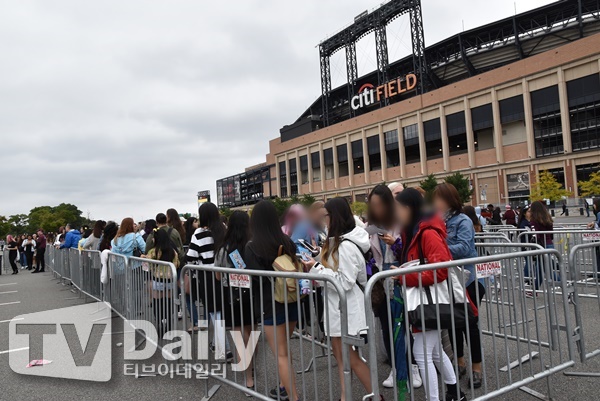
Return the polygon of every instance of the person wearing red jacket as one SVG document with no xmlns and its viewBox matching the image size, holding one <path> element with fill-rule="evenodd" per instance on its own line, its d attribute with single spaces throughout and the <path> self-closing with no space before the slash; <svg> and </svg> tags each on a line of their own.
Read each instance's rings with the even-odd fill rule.
<svg viewBox="0 0 600 401">
<path fill-rule="evenodd" d="M 402 236 L 403 247 L 400 260 L 401 265 L 407 262 L 420 259 L 419 248 L 420 243 L 425 261 L 429 264 L 450 261 L 452 257 L 446 242 L 446 229 L 444 221 L 438 215 L 424 216 L 423 212 L 424 200 L 420 193 L 412 188 L 407 188 L 396 196 L 397 217 L 403 229 Z M 467 401 L 466 395 L 459 388 L 451 361 L 444 351 L 437 331 L 421 331 L 413 327 L 414 340 L 413 351 L 415 359 L 421 372 L 421 377 L 426 378 L 426 392 L 428 401 L 439 401 L 439 395 L 437 374 L 435 364 L 440 368 L 447 388 L 446 401 Z M 445 281 L 448 277 L 448 270 L 444 268 L 399 276 L 397 280 L 402 280 L 408 287 L 428 286 Z"/>
</svg>

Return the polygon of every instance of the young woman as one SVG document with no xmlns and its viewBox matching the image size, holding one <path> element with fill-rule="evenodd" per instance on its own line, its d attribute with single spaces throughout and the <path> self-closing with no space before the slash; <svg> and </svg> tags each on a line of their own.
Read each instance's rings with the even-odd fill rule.
<svg viewBox="0 0 600 401">
<path fill-rule="evenodd" d="M 199 208 L 199 227 L 193 235 L 187 254 L 187 263 L 203 266 L 214 266 L 215 260 L 215 251 L 222 243 L 225 233 L 225 226 L 221 223 L 218 208 L 211 202 L 202 204 Z M 186 302 L 191 313 L 193 330 L 198 328 L 198 302 L 200 301 L 204 307 L 205 318 L 216 317 L 216 313 L 221 311 L 221 298 L 220 285 L 215 279 L 215 275 L 211 272 L 198 272 L 191 275 L 185 275 L 185 284 Z"/>
<path fill-rule="evenodd" d="M 142 236 L 143 240 L 146 242 L 151 233 L 153 233 L 155 228 L 157 228 L 157 224 L 156 220 L 152 219 L 150 219 L 145 221 L 144 228 L 144 233 Z"/>
<path fill-rule="evenodd" d="M 595 221 L 589 224 L 588 225 L 588 229 L 600 230 L 600 198 L 595 198 L 593 201 L 593 212 Z M 595 251 L 596 255 L 596 259 L 597 265 L 596 264 L 597 272 L 597 276 L 600 280 L 600 248 L 597 247 Z M 588 210 L 588 218 L 589 216 L 589 208 Z M 586 204 L 587 206 L 587 201 Z"/>
<path fill-rule="evenodd" d="M 452 184 L 445 183 L 437 186 L 433 194 L 434 209 L 441 215 L 446 225 L 446 242 L 454 260 L 473 258 L 478 256 L 475 246 L 475 236 L 474 221 L 461 212 L 462 204 L 459 193 Z M 464 357 L 464 350 L 463 341 L 470 340 L 470 351 L 472 374 L 472 386 L 476 389 L 482 386 L 482 349 L 478 321 L 468 321 L 466 327 L 457 328 L 454 333 L 449 332 L 451 339 L 449 343 L 453 344 L 452 335 L 456 340 L 456 350 L 459 373 L 461 377 L 467 374 L 467 364 Z M 465 284 L 469 297 L 479 305 L 485 294 L 484 279 L 476 280 L 476 273 L 474 264 L 461 266 L 469 273 L 469 277 Z"/>
<path fill-rule="evenodd" d="M 423 197 L 418 191 L 412 188 L 408 188 L 397 195 L 397 217 L 403 228 L 402 239 L 404 245 L 401 254 L 400 264 L 420 259 L 419 252 L 419 242 L 421 246 L 424 259 L 429 263 L 447 262 L 453 259 L 446 243 L 446 228 L 443 220 L 437 214 L 430 217 L 423 216 Z M 413 326 L 414 341 L 413 352 L 423 378 L 427 378 L 426 392 L 429 401 L 439 401 L 438 379 L 434 361 L 443 373 L 444 380 L 448 389 L 445 400 L 450 401 L 466 401 L 466 397 L 458 386 L 452 363 L 444 351 L 437 331 L 421 331 Z M 448 269 L 436 269 L 438 270 L 403 275 L 397 278 L 411 287 L 426 286 L 445 281 L 448 277 Z"/>
<path fill-rule="evenodd" d="M 466 215 L 471 221 L 473 224 L 474 229 L 476 233 L 482 232 L 483 231 L 483 227 L 474 207 L 472 206 L 464 206 L 462 210 L 462 213 Z"/>
<path fill-rule="evenodd" d="M 140 235 L 134 232 L 134 220 L 128 217 L 123 219 L 116 235 L 111 244 L 112 252 L 118 254 L 124 255 L 129 257 L 133 256 L 136 249 L 143 254 L 145 251 L 145 243 Z"/>
<path fill-rule="evenodd" d="M 84 232 L 81 238 L 78 243 L 78 249 L 79 251 L 84 250 L 84 246 L 86 242 L 91 236 L 93 232 L 93 230 L 88 228 L 84 230 Z"/>
<path fill-rule="evenodd" d="M 398 227 L 396 223 L 394 198 L 390 189 L 384 185 L 377 185 L 371 192 L 368 197 L 368 225 L 374 227 L 379 231 L 370 234 L 370 249 L 372 253 L 375 264 L 381 271 L 389 270 L 391 266 L 397 264 L 395 251 L 401 247 L 400 234 Z M 390 365 L 394 354 L 392 351 L 388 313 L 390 307 L 389 302 L 384 302 L 376 313 L 379 318 L 382 329 L 383 342 Z M 416 364 L 413 368 L 413 387 L 417 388 L 422 385 Z M 395 387 L 394 373 L 392 370 L 387 379 L 383 381 L 383 386 L 387 388 Z"/>
<path fill-rule="evenodd" d="M 297 388 L 291 355 L 288 354 L 288 335 L 294 332 L 298 319 L 298 309 L 296 303 L 284 304 L 273 301 L 273 295 L 272 280 L 265 277 L 262 281 L 262 304 L 257 314 L 261 314 L 266 338 L 277 362 L 280 381 L 279 386 L 270 391 L 270 397 L 277 399 L 290 399 L 295 401 L 300 399 Z M 298 263 L 296 256 L 296 246 L 289 237 L 285 235 L 281 228 L 275 206 L 270 201 L 259 201 L 252 210 L 250 225 L 253 238 L 247 245 L 244 253 L 247 269 L 274 271 L 273 263 L 278 256 L 281 247 L 284 254 L 288 255 L 294 263 Z M 255 277 L 253 287 L 260 290 L 261 278 Z"/>
<path fill-rule="evenodd" d="M 370 248 L 369 236 L 365 230 L 356 226 L 354 218 L 348 202 L 345 198 L 333 198 L 326 203 L 327 216 L 328 236 L 322 251 L 321 263 L 305 262 L 305 266 L 313 273 L 321 274 L 331 277 L 338 282 L 345 291 L 348 308 L 348 334 L 352 336 L 359 335 L 367 330 L 364 302 L 364 294 L 357 284 L 366 285 L 367 279 L 364 259 L 364 255 Z M 326 335 L 330 336 L 334 356 L 337 362 L 340 377 L 341 389 L 341 401 L 346 401 L 342 353 L 341 324 L 339 306 L 339 297 L 334 286 L 328 283 L 329 291 L 327 314 L 329 321 L 325 326 Z M 361 358 L 357 350 L 350 347 L 350 363 L 352 371 L 359 379 L 365 388 L 367 393 L 371 393 L 372 389 L 369 367 Z"/>
<path fill-rule="evenodd" d="M 156 326 L 160 333 L 168 332 L 171 328 L 172 319 L 174 306 L 171 301 L 171 292 L 176 289 L 173 279 L 172 271 L 168 266 L 160 265 L 153 265 L 150 262 L 150 273 L 152 277 L 152 285 L 151 289 L 153 302 L 153 308 L 157 324 Z M 179 260 L 177 252 L 173 247 L 170 237 L 166 230 L 156 230 L 154 234 L 154 247 L 147 253 L 146 258 L 161 261 L 169 262 L 174 264 L 176 269 L 179 264 Z"/>
<path fill-rule="evenodd" d="M 99 220 L 95 222 L 92 232 L 92 234 L 88 237 L 83 246 L 83 250 L 98 250 L 98 246 L 99 246 L 103 231 L 106 226 L 106 222 L 102 220 Z"/>
<path fill-rule="evenodd" d="M 182 223 L 178 213 L 175 209 L 171 208 L 166 211 L 167 221 L 167 225 L 172 228 L 178 232 L 182 241 L 186 238 L 186 231 Z"/>
<path fill-rule="evenodd" d="M 23 245 L 26 240 L 26 235 L 22 235 L 18 237 L 17 243 L 20 259 L 21 268 L 22 270 L 28 267 L 27 262 L 25 251 Z"/>
<path fill-rule="evenodd" d="M 543 234 L 534 233 L 534 238 L 536 243 L 547 249 L 554 249 L 553 234 L 549 232 L 553 231 L 553 220 L 544 203 L 540 201 L 536 201 L 531 204 L 530 211 L 530 224 L 533 232 L 548 232 Z M 541 263 L 536 263 L 537 267 L 536 272 L 537 273 L 534 282 L 535 286 L 535 290 L 538 290 L 544 273 L 542 269 Z M 526 291 L 525 294 L 528 297 L 533 297 L 535 293 L 532 291 Z M 556 273 L 554 277 L 558 280 L 558 273 Z"/>
<path fill-rule="evenodd" d="M 119 228 L 116 223 L 110 221 L 106 226 L 103 232 L 101 241 L 99 245 L 98 249 L 101 253 L 101 282 L 107 285 L 109 276 L 108 271 L 108 254 L 111 250 L 112 246 L 111 245 L 112 241 L 117 234 Z"/>
<path fill-rule="evenodd" d="M 32 237 L 32 235 L 28 235 L 25 239 L 22 244 L 23 251 L 25 255 L 27 270 L 29 270 L 33 269 L 34 264 L 33 263 L 33 259 L 35 248 L 35 242 Z"/>
<path fill-rule="evenodd" d="M 251 307 L 252 303 L 250 289 L 234 287 L 229 287 L 229 282 L 228 277 L 221 277 L 217 273 L 217 277 L 221 282 L 223 288 L 225 304 L 223 313 L 224 313 L 226 325 L 231 328 L 236 332 L 241 332 L 245 344 L 248 344 L 253 327 Z M 228 226 L 222 243 L 217 252 L 216 260 L 217 266 L 233 268 L 234 265 L 229 255 L 238 251 L 243 261 L 246 246 L 250 239 L 250 219 L 247 213 L 242 211 L 234 211 L 228 221 Z M 248 367 L 245 371 L 245 386 L 250 389 L 254 388 L 254 381 L 252 365 L 252 361 L 242 361 L 243 356 L 238 354 L 238 360 L 244 362 L 244 365 Z"/>
<path fill-rule="evenodd" d="M 9 252 L 9 261 L 13 271 L 13 274 L 18 274 L 19 270 L 16 264 L 16 260 L 18 255 L 18 245 L 16 240 L 12 235 L 8 235 L 6 241 L 6 248 Z"/>
<path fill-rule="evenodd" d="M 192 237 L 196 230 L 199 226 L 198 223 L 198 219 L 195 217 L 189 217 L 186 221 L 184 226 L 186 235 L 185 238 L 181 238 L 184 240 L 183 246 L 189 246 Z"/>
</svg>

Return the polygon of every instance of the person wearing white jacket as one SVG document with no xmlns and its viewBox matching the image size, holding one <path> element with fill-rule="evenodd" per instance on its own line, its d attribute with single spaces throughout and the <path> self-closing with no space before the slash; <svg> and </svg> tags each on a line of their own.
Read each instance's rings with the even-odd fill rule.
<svg viewBox="0 0 600 401">
<path fill-rule="evenodd" d="M 345 292 L 347 301 L 348 321 L 348 334 L 354 336 L 365 333 L 367 328 L 364 301 L 364 295 L 359 285 L 366 286 L 367 278 L 364 255 L 370 248 L 369 236 L 363 228 L 357 227 L 350 206 L 345 198 L 335 198 L 328 201 L 325 205 L 328 230 L 328 237 L 323 247 L 319 263 L 313 260 L 305 262 L 305 266 L 310 269 L 311 273 L 321 274 L 333 278 Z M 337 361 L 341 385 L 341 400 L 346 401 L 342 359 L 341 320 L 339 305 L 339 296 L 333 284 L 327 283 L 328 289 L 328 298 L 325 313 L 325 333 L 330 337 L 334 355 Z M 349 349 L 351 368 L 363 385 L 368 393 L 372 393 L 372 386 L 369 367 L 360 357 L 356 349 Z"/>
</svg>

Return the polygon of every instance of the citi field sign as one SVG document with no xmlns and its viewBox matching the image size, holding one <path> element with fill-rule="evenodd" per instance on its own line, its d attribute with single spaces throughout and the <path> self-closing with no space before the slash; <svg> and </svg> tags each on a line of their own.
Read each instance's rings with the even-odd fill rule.
<svg viewBox="0 0 600 401">
<path fill-rule="evenodd" d="M 368 106 L 381 101 L 387 98 L 391 98 L 412 90 L 416 87 L 417 82 L 417 78 L 415 74 L 407 74 L 403 80 L 399 78 L 388 82 L 382 85 L 375 87 L 374 85 L 367 83 L 360 87 L 357 94 L 351 100 L 351 106 L 353 110 L 357 110 L 363 107 Z"/>
</svg>

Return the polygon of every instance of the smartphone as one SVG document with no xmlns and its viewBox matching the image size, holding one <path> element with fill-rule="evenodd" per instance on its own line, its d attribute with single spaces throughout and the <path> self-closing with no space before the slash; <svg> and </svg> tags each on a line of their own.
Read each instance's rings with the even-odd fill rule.
<svg viewBox="0 0 600 401">
<path fill-rule="evenodd" d="M 385 235 L 385 233 L 378 232 L 377 235 L 380 237 L 384 237 Z"/>
<path fill-rule="evenodd" d="M 307 243 L 304 239 L 299 239 L 298 241 L 302 246 L 308 250 L 314 255 L 318 255 L 320 251 L 319 249 L 311 244 Z"/>
</svg>

